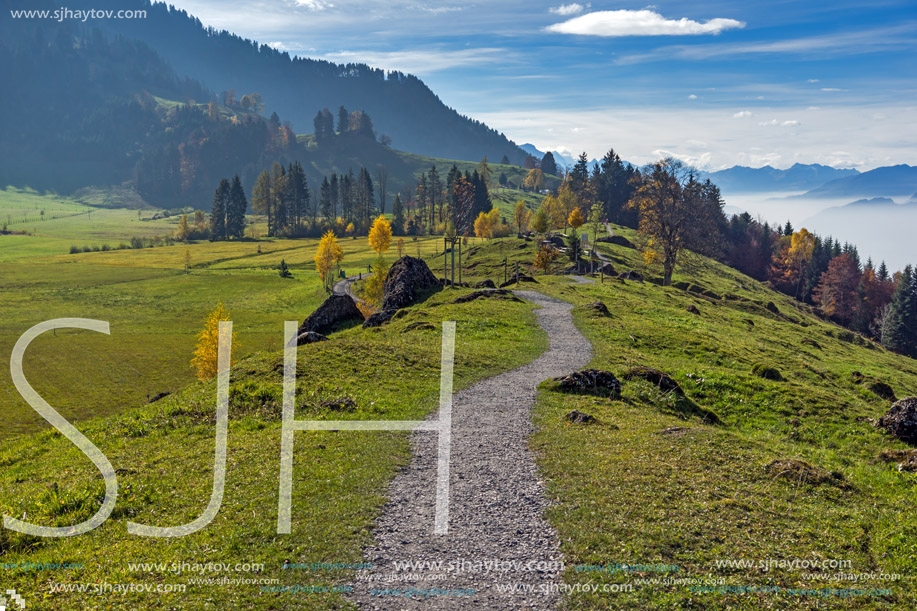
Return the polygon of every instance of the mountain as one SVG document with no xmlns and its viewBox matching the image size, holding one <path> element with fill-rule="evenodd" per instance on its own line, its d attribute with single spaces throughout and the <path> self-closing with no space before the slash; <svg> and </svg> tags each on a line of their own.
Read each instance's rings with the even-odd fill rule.
<svg viewBox="0 0 917 611">
<path fill-rule="evenodd" d="M 399 149 L 436 157 L 477 161 L 485 156 L 494 161 L 506 155 L 512 163 L 521 164 L 526 154 L 502 134 L 449 108 L 417 77 L 399 72 L 388 72 L 361 64 L 339 64 L 312 59 L 294 57 L 261 43 L 203 26 L 200 21 L 183 10 L 149 0 L 75 0 L 68 5 L 70 9 L 141 10 L 148 12 L 145 19 L 118 19 L 98 20 L 94 25 L 111 34 L 123 35 L 146 43 L 170 63 L 178 74 L 200 81 L 215 92 L 233 91 L 240 96 L 244 93 L 258 92 L 264 101 L 267 114 L 275 112 L 289 122 L 297 133 L 312 133 L 315 114 L 325 107 L 336 113 L 339 106 L 364 111 L 371 116 L 379 133 L 388 135 Z M 28 5 L 49 4 L 52 0 L 41 0 Z"/>
<path fill-rule="evenodd" d="M 877 262 L 883 260 L 894 269 L 902 269 L 905 265 L 917 262 L 917 250 L 914 246 L 913 229 L 917 224 L 917 199 L 900 204 L 885 196 L 859 200 L 844 205 L 827 208 L 805 220 L 803 226 L 822 235 L 830 235 L 839 240 L 856 244 L 862 257 L 871 257 Z"/>
<path fill-rule="evenodd" d="M 785 170 L 776 169 L 768 165 L 760 168 L 754 168 L 743 166 L 736 166 L 704 175 L 726 192 L 760 192 L 803 191 L 815 188 L 836 179 L 858 175 L 858 171 L 854 169 L 840 169 L 817 164 L 806 165 L 798 163 Z"/>
<path fill-rule="evenodd" d="M 909 195 L 917 191 L 917 167 L 902 164 L 894 166 L 881 167 L 863 173 L 834 180 L 803 194 L 799 198 L 831 198 L 842 199 L 856 197 L 885 197 Z"/>
</svg>

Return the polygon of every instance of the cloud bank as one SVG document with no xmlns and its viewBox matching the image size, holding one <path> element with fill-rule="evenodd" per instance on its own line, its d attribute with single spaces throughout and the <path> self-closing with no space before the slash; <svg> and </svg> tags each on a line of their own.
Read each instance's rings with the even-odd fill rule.
<svg viewBox="0 0 917 611">
<path fill-rule="evenodd" d="M 745 22 L 724 18 L 714 18 L 703 23 L 685 18 L 675 20 L 666 18 L 655 11 L 645 10 L 623 10 L 591 12 L 547 27 L 549 32 L 590 36 L 613 37 L 640 36 L 671 36 L 717 34 L 725 30 L 745 27 Z"/>
</svg>

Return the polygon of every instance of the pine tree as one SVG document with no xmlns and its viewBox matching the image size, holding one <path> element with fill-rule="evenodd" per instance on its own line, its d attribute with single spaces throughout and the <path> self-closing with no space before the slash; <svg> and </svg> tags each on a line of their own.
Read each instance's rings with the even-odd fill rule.
<svg viewBox="0 0 917 611">
<path fill-rule="evenodd" d="M 227 236 L 239 239 L 243 238 L 245 227 L 245 215 L 247 210 L 248 204 L 242 184 L 239 176 L 235 175 L 230 186 L 229 199 L 229 204 L 227 209 L 226 224 L 226 232 Z"/>
<path fill-rule="evenodd" d="M 400 235 L 404 233 L 404 224 L 405 220 L 404 215 L 404 205 L 399 194 L 397 194 L 393 203 L 393 214 L 392 227 L 393 231 L 396 235 Z"/>
<path fill-rule="evenodd" d="M 329 222 L 333 221 L 335 216 L 335 203 L 331 195 L 331 186 L 328 178 L 324 177 L 320 187 L 319 204 L 320 214 Z"/>
<path fill-rule="evenodd" d="M 342 134 L 348 131 L 350 127 L 350 114 L 348 110 L 342 105 L 338 108 L 338 116 L 337 131 Z"/>
<path fill-rule="evenodd" d="M 504 154 L 502 158 L 500 163 L 503 165 L 510 165 L 511 163 L 507 155 Z"/>
<path fill-rule="evenodd" d="M 214 195 L 210 219 L 211 240 L 222 240 L 227 238 L 227 230 L 226 226 L 227 218 L 227 210 L 229 205 L 230 185 L 228 180 L 222 179 L 219 183 Z"/>
<path fill-rule="evenodd" d="M 265 169 L 258 176 L 253 187 L 252 194 L 252 206 L 255 212 L 266 215 L 268 223 L 268 236 L 273 235 L 272 229 L 274 225 L 273 217 L 274 213 L 273 191 L 271 177 L 269 171 Z"/>
<path fill-rule="evenodd" d="M 881 339 L 883 346 L 893 351 L 917 358 L 917 281 L 912 266 L 907 266 L 900 277 L 881 331 Z"/>
</svg>

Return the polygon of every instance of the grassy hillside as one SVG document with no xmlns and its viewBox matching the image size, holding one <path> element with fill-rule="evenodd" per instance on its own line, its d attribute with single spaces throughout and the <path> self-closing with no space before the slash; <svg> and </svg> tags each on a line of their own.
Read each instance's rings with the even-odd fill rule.
<svg viewBox="0 0 917 611">
<path fill-rule="evenodd" d="M 915 476 L 879 459 L 880 452 L 906 449 L 872 426 L 891 404 L 869 389 L 876 382 L 889 383 L 899 398 L 917 395 L 917 361 L 898 356 L 814 316 L 809 309 L 724 266 L 706 260 L 674 281 L 687 289 L 619 280 L 576 285 L 557 277 L 541 278 L 540 290 L 579 305 L 574 321 L 596 348 L 592 366 L 622 375 L 635 366 L 653 367 L 671 375 L 685 391 L 684 399 L 641 380 L 624 381 L 621 400 L 559 393 L 553 384 L 545 384 L 536 413 L 539 430 L 532 441 L 556 504 L 550 512 L 570 565 L 676 565 L 680 570 L 613 572 L 567 570 L 567 583 L 631 584 L 633 592 L 574 594 L 567 600 L 570 609 L 728 608 L 733 609 L 911 608 L 916 600 L 909 581 L 917 565 L 917 533 L 908 525 L 916 497 Z M 468 262 L 482 278 L 501 271 L 498 245 L 469 252 Z M 760 561 L 849 561 L 845 568 L 757 568 Z M 636 250 L 602 245 L 619 269 L 643 269 Z M 599 418 L 599 425 L 569 425 L 561 417 L 574 408 Z M 783 380 L 764 379 L 752 372 L 757 364 L 777 368 Z M 779 593 L 737 593 L 738 587 L 783 587 Z M 715 563 L 730 560 L 752 561 L 756 568 L 724 568 Z M 502 246 L 522 261 L 531 255 L 530 249 L 509 249 L 513 239 Z M 612 315 L 607 318 L 585 304 L 604 302 Z M 696 587 L 733 588 L 729 593 L 691 591 Z M 864 593 L 832 594 L 824 589 L 861 589 Z M 873 574 L 856 582 L 835 576 Z M 709 424 L 703 414 L 713 412 L 722 424 Z M 676 585 L 661 585 L 664 579 L 689 579 Z M 792 588 L 820 590 L 806 595 Z M 640 584 L 641 580 L 659 579 L 655 585 Z"/>
<path fill-rule="evenodd" d="M 118 471 L 120 493 L 115 515 L 99 529 L 78 538 L 34 539 L 3 530 L 0 548 L 4 563 L 70 562 L 84 567 L 48 574 L 36 569 L 7 572 L 4 583 L 51 609 L 85 608 L 86 595 L 73 592 L 50 593 L 50 584 L 141 583 L 166 586 L 187 585 L 187 591 L 101 596 L 107 609 L 176 608 L 345 609 L 341 594 L 262 591 L 262 586 L 333 587 L 352 575 L 346 571 L 283 570 L 283 562 L 356 563 L 383 500 L 384 487 L 410 456 L 406 433 L 324 432 L 297 433 L 294 466 L 293 534 L 276 535 L 282 356 L 276 349 L 241 360 L 232 370 L 227 488 L 222 509 L 212 524 L 198 534 L 171 540 L 127 536 L 124 521 L 170 526 L 193 520 L 208 502 L 212 477 L 215 383 L 196 383 L 151 406 L 130 409 L 121 415 L 80 423 L 80 428 L 108 456 Z M 441 292 L 382 330 L 364 331 L 358 328 L 335 334 L 331 341 L 299 349 L 297 415 L 299 419 L 421 419 L 437 406 L 439 385 L 440 321 L 457 321 L 455 381 L 457 388 L 525 362 L 546 346 L 527 303 L 451 305 L 455 293 Z M 63 525 L 85 520 L 105 493 L 97 473 L 70 443 L 50 432 L 8 440 L 0 456 L 0 510 L 45 525 Z M 130 563 L 259 563 L 263 568 L 227 573 L 182 574 L 153 567 L 131 569 Z M 242 585 L 194 584 L 192 578 L 253 580 Z M 354 407 L 334 408 L 341 399 L 352 399 Z M 300 317 L 310 309 L 299 305 Z M 96 384 L 114 384 L 102 378 Z"/>
</svg>

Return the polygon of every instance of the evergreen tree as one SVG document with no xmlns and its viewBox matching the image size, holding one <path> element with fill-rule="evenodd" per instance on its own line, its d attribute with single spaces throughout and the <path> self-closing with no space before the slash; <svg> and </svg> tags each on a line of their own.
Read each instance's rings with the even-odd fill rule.
<svg viewBox="0 0 917 611">
<path fill-rule="evenodd" d="M 403 203 L 399 194 L 397 194 L 393 203 L 393 214 L 392 229 L 396 235 L 401 235 L 404 231 L 404 212 L 405 212 Z"/>
<path fill-rule="evenodd" d="M 341 210 L 340 201 L 340 184 L 338 176 L 336 173 L 332 173 L 329 185 L 330 211 L 330 215 L 324 215 L 328 218 L 334 218 L 338 215 L 338 211 Z"/>
<path fill-rule="evenodd" d="M 785 225 L 783 231 L 783 235 L 786 236 L 792 236 L 794 232 L 794 229 L 790 221 L 788 220 Z"/>
<path fill-rule="evenodd" d="M 226 230 L 227 210 L 229 203 L 230 184 L 228 180 L 222 179 L 219 183 L 214 195 L 210 220 L 211 240 L 222 240 L 226 238 Z"/>
<path fill-rule="evenodd" d="M 227 209 L 226 224 L 226 230 L 227 236 L 239 239 L 243 237 L 245 228 L 245 215 L 247 210 L 248 204 L 242 184 L 239 175 L 235 175 L 232 181 L 229 192 L 229 204 Z"/>
<path fill-rule="evenodd" d="M 287 193 L 286 185 L 287 179 L 285 168 L 278 162 L 274 162 L 271 169 L 271 197 L 274 208 L 273 226 L 269 224 L 269 235 L 276 235 L 288 225 L 288 203 L 285 197 Z"/>
<path fill-rule="evenodd" d="M 880 265 L 877 272 L 877 279 L 883 282 L 890 280 L 890 275 L 888 269 L 884 260 L 883 260 Z"/>
<path fill-rule="evenodd" d="M 268 223 L 268 231 L 269 235 L 273 235 L 272 230 L 274 209 L 271 178 L 269 171 L 265 169 L 258 176 L 253 187 L 252 194 L 252 206 L 255 212 L 266 215 Z"/>
<path fill-rule="evenodd" d="M 500 163 L 503 165 L 510 165 L 511 163 L 507 155 L 504 154 L 502 158 Z"/>
<path fill-rule="evenodd" d="M 501 187 L 505 187 L 508 183 L 508 179 L 505 173 L 501 171 L 501 173 L 498 180 L 499 184 Z"/>
<path fill-rule="evenodd" d="M 541 169 L 545 175 L 557 175 L 557 167 L 555 159 L 552 152 L 550 151 L 546 153 L 541 162 Z"/>
<path fill-rule="evenodd" d="M 338 115 L 337 132 L 343 134 L 349 130 L 350 118 L 350 114 L 348 110 L 342 105 L 338 108 Z"/>
<path fill-rule="evenodd" d="M 913 268 L 909 264 L 900 276 L 897 286 L 884 321 L 881 333 L 881 340 L 883 345 L 890 350 L 913 357 L 917 358 L 917 280 Z"/>
<path fill-rule="evenodd" d="M 335 214 L 335 203 L 331 195 L 331 188 L 330 183 L 327 177 L 324 177 L 320 187 L 319 206 L 321 215 L 329 222 L 334 220 Z M 336 184 L 336 176 L 333 176 L 333 178 Z"/>
</svg>

